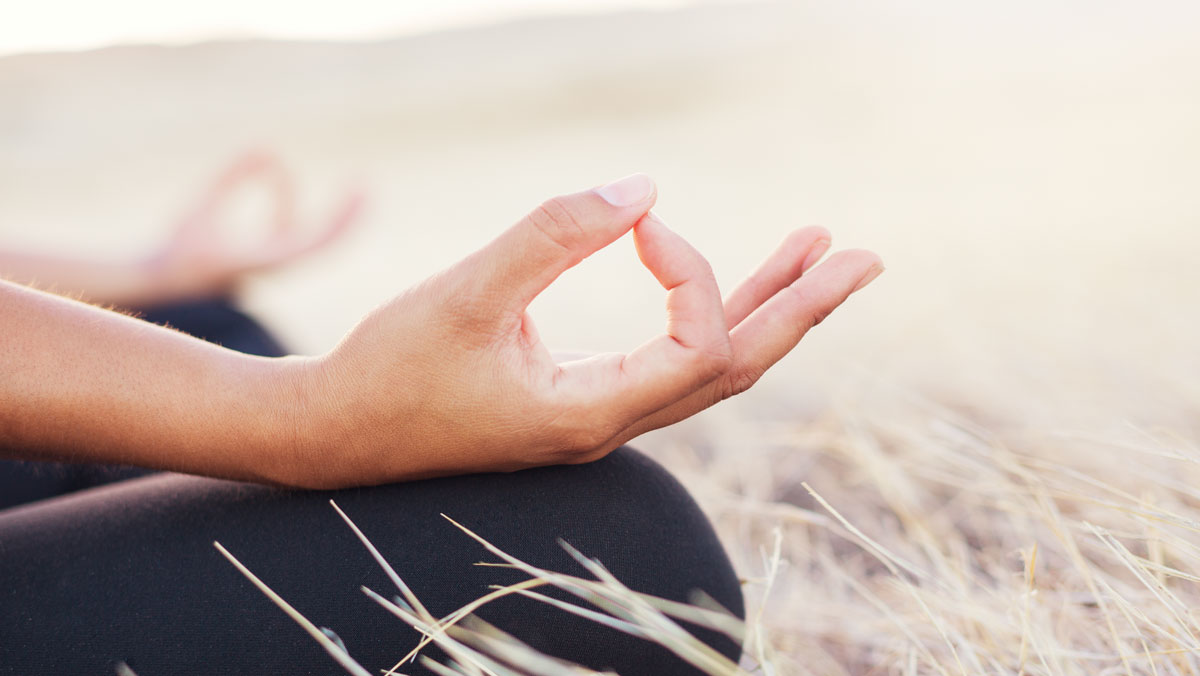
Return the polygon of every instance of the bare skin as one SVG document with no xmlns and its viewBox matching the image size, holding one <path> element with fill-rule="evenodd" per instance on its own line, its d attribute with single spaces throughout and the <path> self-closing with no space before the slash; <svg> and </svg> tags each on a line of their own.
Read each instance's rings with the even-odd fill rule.
<svg viewBox="0 0 1200 676">
<path fill-rule="evenodd" d="M 797 230 L 723 302 L 707 260 L 650 213 L 657 193 L 649 177 L 635 175 L 600 188 L 550 199 L 486 246 L 370 313 L 327 355 L 273 359 L 249 357 L 101 309 L 10 284 L 0 284 L 0 314 L 8 327 L 0 341 L 0 448 L 30 457 L 114 462 L 310 488 L 332 488 L 482 471 L 510 471 L 533 466 L 594 461 L 645 431 L 672 424 L 750 387 L 765 371 L 793 348 L 807 331 L 883 270 L 876 254 L 845 250 L 816 265 L 830 243 L 823 228 Z M 525 308 L 564 271 L 632 229 L 641 260 L 667 290 L 667 331 L 628 354 L 603 354 L 559 364 L 539 339 Z"/>
</svg>

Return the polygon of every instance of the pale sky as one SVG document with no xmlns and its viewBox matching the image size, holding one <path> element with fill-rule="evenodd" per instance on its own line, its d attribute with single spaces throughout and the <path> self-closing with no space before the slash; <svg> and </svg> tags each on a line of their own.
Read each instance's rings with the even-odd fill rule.
<svg viewBox="0 0 1200 676">
<path fill-rule="evenodd" d="M 691 0 L 339 0 L 327 3 L 297 2 L 293 0 L 195 0 L 184 2 L 157 0 L 40 0 L 22 3 L 13 2 L 0 23 L 0 54 L 34 51 L 79 50 L 126 42 L 179 43 L 227 38 L 366 39 L 452 26 L 548 13 L 608 11 L 631 8 L 665 9 L 690 4 Z"/>
</svg>

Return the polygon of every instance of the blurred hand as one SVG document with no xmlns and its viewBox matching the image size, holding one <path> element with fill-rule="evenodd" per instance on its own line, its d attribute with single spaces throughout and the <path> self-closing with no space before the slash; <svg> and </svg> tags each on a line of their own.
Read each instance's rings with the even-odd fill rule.
<svg viewBox="0 0 1200 676">
<path fill-rule="evenodd" d="M 318 229 L 300 228 L 295 215 L 295 197 L 290 174 L 275 155 L 261 151 L 252 151 L 240 157 L 224 171 L 203 195 L 197 205 L 183 217 L 162 248 L 149 257 L 142 265 L 148 279 L 158 286 L 160 295 L 171 298 L 205 297 L 228 293 L 244 275 L 284 265 L 325 246 L 344 234 L 357 220 L 363 200 L 363 194 L 356 190 L 345 195 L 329 220 Z M 222 227 L 222 213 L 236 189 L 256 179 L 261 180 L 269 192 L 274 209 L 270 226 L 260 239 L 247 246 L 231 243 Z"/>
<path fill-rule="evenodd" d="M 652 180 L 636 174 L 601 188 L 548 200 L 484 248 L 406 292 L 366 317 L 330 354 L 298 363 L 300 380 L 290 381 L 303 400 L 294 427 L 298 435 L 287 483 L 325 488 L 479 471 L 509 471 L 533 466 L 594 461 L 640 433 L 676 422 L 750 387 L 768 368 L 794 348 L 805 333 L 883 270 L 877 255 L 866 251 L 844 251 L 813 267 L 829 246 L 829 235 L 822 227 L 797 230 L 723 302 L 707 260 L 649 211 L 657 196 Z M 525 308 L 560 274 L 632 229 L 640 259 L 667 291 L 667 331 L 628 354 L 604 354 L 558 364 L 540 340 Z"/>
</svg>

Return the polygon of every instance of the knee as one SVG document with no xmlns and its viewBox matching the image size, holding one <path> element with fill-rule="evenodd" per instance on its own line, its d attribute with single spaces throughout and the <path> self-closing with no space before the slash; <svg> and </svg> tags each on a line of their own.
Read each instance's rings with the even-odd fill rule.
<svg viewBox="0 0 1200 676">
<path fill-rule="evenodd" d="M 707 517 L 679 481 L 653 460 L 630 448 L 621 448 L 603 459 L 590 464 L 539 469 L 505 477 L 514 480 L 509 504 L 519 500 L 524 508 L 509 512 L 506 520 L 517 519 L 515 527 L 491 528 L 485 519 L 483 526 L 492 534 L 476 531 L 509 553 L 540 567 L 586 578 L 592 577 L 555 542 L 560 538 L 588 557 L 599 560 L 618 580 L 635 591 L 685 603 L 697 602 L 698 595 L 709 597 L 740 619 L 745 618 L 740 583 Z M 514 600 L 479 615 L 509 631 L 514 617 L 525 617 L 515 634 L 543 651 L 569 658 L 596 669 L 611 668 L 622 674 L 658 674 L 691 673 L 683 663 L 664 649 L 575 618 L 566 619 L 561 612 L 545 606 L 530 607 L 527 599 Z M 736 663 L 741 645 L 718 633 L 682 623 L 694 635 Z"/>
<path fill-rule="evenodd" d="M 688 602 L 698 590 L 710 596 L 733 614 L 745 617 L 740 583 L 710 522 L 693 498 L 674 476 L 654 460 L 631 448 L 623 447 L 594 465 L 596 476 L 587 478 L 590 488 L 579 491 L 595 501 L 587 507 L 595 512 L 598 551 L 584 553 L 599 559 L 615 573 L 620 568 L 629 578 L 621 580 L 630 586 L 644 585 L 646 593 Z"/>
<path fill-rule="evenodd" d="M 335 492 L 332 497 L 354 518 L 432 614 L 442 617 L 488 593 L 491 585 L 511 585 L 528 577 L 511 569 L 474 566 L 480 560 L 495 560 L 480 545 L 438 516 L 442 512 L 505 552 L 540 568 L 585 578 L 593 577 L 557 543 L 563 540 L 586 556 L 599 560 L 621 583 L 635 591 L 680 602 L 694 602 L 699 591 L 741 619 L 744 615 L 740 584 L 708 519 L 680 483 L 656 462 L 631 449 L 623 448 L 594 463 L 540 468 L 508 474 L 471 475 Z M 528 598 L 508 596 L 477 609 L 479 617 L 543 652 L 598 670 L 610 669 L 626 675 L 698 673 L 665 648 Z M 278 543 L 257 542 L 256 547 L 279 551 L 303 537 L 310 556 L 295 562 L 297 580 L 350 578 L 382 591 L 389 585 L 343 529 L 333 528 L 336 518 L 327 507 L 328 493 L 272 493 L 271 507 L 260 500 L 262 522 L 278 524 L 269 531 Z M 362 614 L 361 600 L 353 601 L 318 602 L 329 625 L 355 646 L 350 651 L 368 667 L 390 667 L 398 641 L 384 640 L 381 628 Z M 683 628 L 736 663 L 741 646 L 723 635 L 682 622 Z M 553 597 L 589 607 L 587 603 L 559 591 L 540 589 Z M 313 529 L 315 523 L 327 523 L 331 528 Z M 322 587 L 303 583 L 299 588 Z"/>
</svg>

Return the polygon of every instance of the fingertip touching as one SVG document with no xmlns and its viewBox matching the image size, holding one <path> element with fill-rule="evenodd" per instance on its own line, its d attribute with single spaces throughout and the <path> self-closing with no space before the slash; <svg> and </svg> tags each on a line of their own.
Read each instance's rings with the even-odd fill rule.
<svg viewBox="0 0 1200 676">
<path fill-rule="evenodd" d="M 722 373 L 732 361 L 732 352 L 718 288 L 709 263 L 691 244 L 670 229 L 655 214 L 647 213 L 635 226 L 635 243 L 643 263 L 667 291 L 667 332 L 634 350 L 622 363 L 628 389 L 637 391 L 639 396 L 631 396 L 629 391 L 621 394 L 628 401 L 640 400 L 643 404 L 641 415 L 679 399 Z"/>
<path fill-rule="evenodd" d="M 653 180 L 647 175 L 643 173 L 635 173 L 597 188 L 593 191 L 611 205 L 617 207 L 633 207 L 647 202 L 647 209 L 651 206 L 656 195 L 656 186 Z"/>
<path fill-rule="evenodd" d="M 483 281 L 500 296 L 509 298 L 522 309 L 563 272 L 625 234 L 654 205 L 657 195 L 656 186 L 648 175 L 637 173 L 590 190 L 549 198 L 488 245 L 483 252 Z"/>
<path fill-rule="evenodd" d="M 665 222 L 652 212 L 648 212 L 634 225 L 634 241 L 639 257 L 643 263 L 665 289 L 669 291 L 686 281 L 699 278 L 712 278 L 712 270 L 707 260 L 682 237 L 672 230 Z"/>
</svg>

